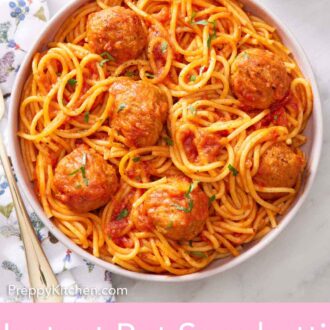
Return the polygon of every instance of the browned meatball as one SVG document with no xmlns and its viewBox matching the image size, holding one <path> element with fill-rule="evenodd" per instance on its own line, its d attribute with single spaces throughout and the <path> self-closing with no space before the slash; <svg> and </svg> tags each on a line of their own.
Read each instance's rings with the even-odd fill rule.
<svg viewBox="0 0 330 330">
<path fill-rule="evenodd" d="M 147 34 L 143 27 L 139 16 L 131 10 L 118 6 L 114 6 L 89 15 L 87 26 L 87 40 L 92 51 L 98 54 L 100 54 L 106 51 L 110 53 L 118 63 L 137 58 L 143 51 L 147 43 Z"/>
<path fill-rule="evenodd" d="M 111 123 L 111 126 L 126 138 L 126 144 L 131 147 L 142 147 L 154 145 L 157 141 L 159 137 L 167 117 L 168 108 L 168 104 L 165 96 L 161 90 L 151 83 L 140 81 L 136 81 L 126 78 L 121 78 L 111 86 L 110 91 L 115 97 L 114 111 Z"/>
<path fill-rule="evenodd" d="M 248 49 L 240 54 L 236 59 L 233 65 L 233 69 L 231 79 L 231 84 L 233 93 L 242 104 L 242 105 L 248 109 L 254 109 L 263 110 L 268 108 L 277 103 L 281 102 L 289 93 L 290 83 L 291 80 L 287 72 L 283 61 L 276 55 L 269 51 L 260 49 Z"/>
<path fill-rule="evenodd" d="M 83 145 L 61 159 L 56 168 L 53 182 L 56 193 L 56 198 L 65 204 L 71 209 L 75 210 L 82 213 L 94 210 L 104 205 L 109 201 L 116 190 L 118 185 L 118 180 L 114 168 L 110 165 L 98 154 L 87 146 Z"/>
<path fill-rule="evenodd" d="M 143 231 L 156 229 L 168 238 L 175 240 L 190 240 L 197 236 L 202 231 L 208 216 L 208 199 L 206 195 L 198 186 L 190 192 L 191 185 L 187 179 L 177 178 L 171 181 L 168 186 L 161 186 L 153 191 L 146 197 L 145 201 L 136 208 L 132 210 L 131 216 L 138 229 Z"/>
<path fill-rule="evenodd" d="M 272 144 L 264 153 L 260 159 L 259 169 L 257 174 L 255 175 L 254 180 L 257 184 L 263 187 L 283 187 L 290 188 L 294 187 L 305 166 L 305 160 L 303 156 L 296 153 L 288 146 L 283 142 Z M 262 193 L 262 197 L 265 198 L 271 199 L 282 196 L 281 194 L 271 193 Z"/>
</svg>

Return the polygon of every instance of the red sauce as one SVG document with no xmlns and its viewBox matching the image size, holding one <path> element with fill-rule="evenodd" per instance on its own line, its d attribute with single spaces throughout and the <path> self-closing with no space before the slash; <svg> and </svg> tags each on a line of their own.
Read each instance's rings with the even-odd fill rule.
<svg viewBox="0 0 330 330">
<path fill-rule="evenodd" d="M 112 219 L 111 222 L 108 223 L 107 230 L 108 233 L 112 239 L 117 238 L 122 236 L 123 232 L 128 225 L 128 220 L 129 219 L 125 218 L 118 220 L 117 220 L 115 216 L 115 219 Z M 118 214 L 117 215 L 118 217 Z"/>
<path fill-rule="evenodd" d="M 165 64 L 166 60 L 166 51 L 164 52 L 162 51 L 161 44 L 157 44 L 153 49 L 153 52 L 155 60 L 161 64 L 163 66 Z"/>
<path fill-rule="evenodd" d="M 134 243 L 133 242 L 130 238 L 124 236 L 122 237 L 116 237 L 112 238 L 113 242 L 117 245 L 123 248 L 132 248 L 134 247 Z"/>
<path fill-rule="evenodd" d="M 272 112 L 277 110 L 283 107 L 290 101 L 292 97 L 290 93 L 288 93 L 286 97 L 284 97 L 281 101 L 277 102 L 271 106 L 271 110 Z"/>
<path fill-rule="evenodd" d="M 198 151 L 194 142 L 195 135 L 190 131 L 186 131 L 183 135 L 182 140 L 183 145 L 187 156 L 189 160 L 191 160 L 196 161 L 196 160 L 198 156 Z"/>
<path fill-rule="evenodd" d="M 125 229 L 128 225 L 128 218 L 131 210 L 131 206 L 133 202 L 133 197 L 135 193 L 135 189 L 132 189 L 121 201 L 115 204 L 111 219 L 108 220 L 106 227 L 106 231 L 110 236 L 112 239 L 120 237 L 122 237 Z M 127 216 L 123 218 L 123 213 L 121 213 L 125 210 L 127 210 Z"/>
<path fill-rule="evenodd" d="M 49 153 L 49 160 L 52 167 L 55 168 L 58 162 L 58 155 L 55 153 Z"/>
<path fill-rule="evenodd" d="M 126 201 L 122 201 L 122 202 L 115 205 L 111 218 L 107 225 L 107 231 L 111 238 L 121 237 L 123 235 L 123 231 L 124 231 L 128 224 L 128 216 L 121 218 L 121 216 L 120 216 L 125 209 L 129 211 L 127 207 L 127 203 Z"/>
<path fill-rule="evenodd" d="M 203 234 L 202 233 L 200 237 L 201 239 L 201 240 L 205 242 L 209 242 L 209 239 Z"/>
<path fill-rule="evenodd" d="M 105 132 L 101 132 L 103 131 L 99 132 L 95 132 L 92 137 L 99 140 L 107 140 L 109 139 L 109 135 Z M 84 117 L 84 116 L 85 115 L 81 116 Z"/>
</svg>

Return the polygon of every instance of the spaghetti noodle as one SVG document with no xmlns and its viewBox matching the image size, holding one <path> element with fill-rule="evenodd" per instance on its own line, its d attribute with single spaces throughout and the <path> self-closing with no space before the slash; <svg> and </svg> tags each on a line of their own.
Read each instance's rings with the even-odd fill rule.
<svg viewBox="0 0 330 330">
<path fill-rule="evenodd" d="M 59 229 L 81 247 L 98 257 L 132 271 L 183 275 L 199 271 L 215 259 L 239 255 L 245 244 L 261 238 L 277 225 L 277 217 L 286 213 L 300 189 L 305 158 L 299 147 L 307 141 L 303 132 L 312 111 L 312 91 L 290 52 L 281 41 L 274 27 L 246 12 L 241 4 L 234 0 L 140 0 L 136 1 L 98 0 L 83 5 L 64 23 L 46 50 L 34 55 L 31 73 L 22 92 L 19 132 L 24 163 L 45 211 Z M 134 58 L 119 59 L 122 49 L 100 53 L 94 53 L 88 28 L 92 15 L 119 6 L 139 17 L 140 31 L 148 37 L 139 39 L 146 46 L 141 51 L 134 49 Z M 80 167 L 66 174 L 70 182 L 80 179 L 76 192 L 92 190 L 92 165 L 97 168 L 100 156 L 120 177 L 119 183 L 102 178 L 102 187 L 112 186 L 113 193 L 106 197 L 100 192 L 88 194 L 105 198 L 104 206 L 80 211 L 59 198 L 54 178 L 59 167 L 67 161 L 66 157 L 82 146 L 87 150 L 92 149 L 98 156 L 84 152 Z M 111 31 L 97 39 L 120 37 L 119 44 L 132 39 L 135 32 Z M 267 87 L 268 99 L 277 100 L 270 105 L 257 107 L 257 99 Z M 138 117 L 135 107 L 139 100 L 154 110 Z M 254 83 L 267 76 L 267 70 L 273 73 L 259 90 L 253 90 Z M 130 131 L 134 126 L 147 130 L 140 141 Z M 121 84 L 126 85 L 129 94 L 136 87 L 135 97 L 125 96 Z M 285 78 L 288 82 L 288 92 L 282 97 L 277 88 L 285 88 Z M 131 121 L 119 121 L 126 111 L 133 116 Z M 276 75 L 282 69 L 284 77 L 281 82 L 275 82 Z M 235 85 L 233 73 L 238 73 L 243 80 Z M 118 102 L 119 97 L 128 98 L 128 102 Z M 279 71 L 271 71 L 273 62 Z M 120 18 L 121 10 L 117 10 L 116 18 Z M 244 97 L 252 102 L 244 104 Z M 158 87 L 154 91 L 149 84 Z"/>
</svg>

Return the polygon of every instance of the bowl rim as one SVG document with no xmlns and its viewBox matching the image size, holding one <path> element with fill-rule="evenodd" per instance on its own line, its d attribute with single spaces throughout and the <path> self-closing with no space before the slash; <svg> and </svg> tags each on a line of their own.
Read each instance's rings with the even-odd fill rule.
<svg viewBox="0 0 330 330">
<path fill-rule="evenodd" d="M 265 18 L 273 24 L 278 29 L 282 31 L 282 36 L 289 41 L 291 45 L 290 49 L 295 57 L 299 57 L 300 61 L 300 66 L 303 70 L 305 76 L 307 76 L 312 86 L 314 101 L 314 107 L 311 120 L 313 125 L 313 141 L 309 158 L 309 166 L 310 172 L 302 192 L 294 204 L 280 222 L 279 225 L 253 246 L 246 250 L 239 256 L 231 259 L 227 262 L 212 269 L 207 268 L 192 274 L 179 276 L 132 272 L 98 258 L 89 253 L 77 245 L 69 238 L 62 233 L 47 217 L 35 196 L 31 196 L 25 178 L 25 170 L 18 145 L 18 138 L 16 134 L 17 128 L 17 121 L 20 97 L 25 78 L 24 73 L 30 65 L 33 54 L 44 45 L 43 40 L 45 35 L 49 34 L 53 27 L 61 24 L 71 12 L 89 1 L 90 0 L 74 0 L 66 5 L 55 15 L 54 15 L 28 52 L 21 65 L 20 70 L 16 77 L 12 92 L 9 109 L 9 151 L 15 172 L 17 176 L 20 187 L 23 193 L 28 199 L 31 206 L 44 224 L 55 237 L 63 244 L 82 258 L 88 260 L 97 265 L 113 273 L 133 279 L 155 282 L 185 282 L 204 279 L 226 271 L 233 268 L 254 256 L 262 250 L 269 244 L 283 231 L 296 215 L 298 211 L 303 204 L 315 180 L 321 154 L 323 135 L 323 126 L 321 104 L 320 97 L 315 77 L 311 66 L 304 51 L 286 25 L 281 22 L 276 16 L 255 0 L 241 0 L 244 6 L 253 7 L 258 11 L 258 16 Z"/>
</svg>

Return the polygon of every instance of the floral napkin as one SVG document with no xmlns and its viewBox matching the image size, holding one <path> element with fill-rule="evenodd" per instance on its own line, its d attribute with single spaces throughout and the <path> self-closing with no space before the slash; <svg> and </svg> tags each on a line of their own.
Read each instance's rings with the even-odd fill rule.
<svg viewBox="0 0 330 330">
<path fill-rule="evenodd" d="M 49 17 L 48 7 L 46 0 L 0 0 L 0 87 L 5 98 L 7 109 L 14 80 L 24 56 L 38 35 L 43 29 Z M 57 276 L 61 286 L 67 289 L 68 295 L 63 298 L 65 302 L 110 302 L 115 300 L 111 293 L 111 274 L 74 254 L 59 242 L 44 226 L 34 211 L 26 203 L 32 222 L 53 269 Z M 23 294 L 15 295 L 13 287 L 18 288 L 28 287 L 28 280 L 23 245 L 21 240 L 16 217 L 7 181 L 0 163 L 0 301 L 29 301 L 33 299 Z M 0 122 L 0 132 L 6 142 L 7 117 Z M 85 295 L 81 294 L 83 288 L 88 290 L 84 290 Z M 11 285 L 12 291 L 8 292 Z M 92 295 L 95 291 L 99 294 Z"/>
</svg>

